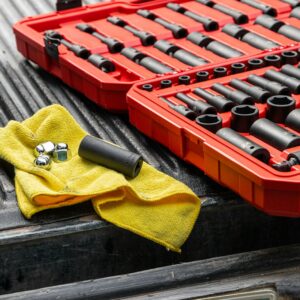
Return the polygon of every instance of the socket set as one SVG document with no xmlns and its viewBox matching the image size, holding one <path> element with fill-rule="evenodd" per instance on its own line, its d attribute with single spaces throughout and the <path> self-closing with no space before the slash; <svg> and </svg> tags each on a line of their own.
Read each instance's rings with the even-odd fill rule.
<svg viewBox="0 0 300 300">
<path fill-rule="evenodd" d="M 18 50 L 27 58 L 57 77 L 101 106 L 112 111 L 127 112 L 126 93 L 134 83 L 153 78 L 160 78 L 166 74 L 180 73 L 198 67 L 221 63 L 225 60 L 234 60 L 241 57 L 255 55 L 274 47 L 288 48 L 299 39 L 300 34 L 293 32 L 292 37 L 287 37 L 285 32 L 291 32 L 287 26 L 300 26 L 300 20 L 290 16 L 293 8 L 291 4 L 280 0 L 259 0 L 255 1 L 243 0 L 214 0 L 180 0 L 173 3 L 164 0 L 134 2 L 116 1 L 99 3 L 27 18 L 14 25 Z M 253 23 L 266 12 L 285 23 L 281 27 L 272 25 L 272 30 Z M 65 0 L 60 2 L 71 3 L 72 0 Z"/>
<path fill-rule="evenodd" d="M 18 49 L 23 55 L 106 109 L 119 112 L 128 112 L 131 123 L 143 133 L 164 145 L 182 159 L 198 167 L 217 182 L 233 190 L 253 205 L 271 215 L 294 217 L 300 217 L 300 67 L 300 3 L 295 0 L 214 0 L 181 0 L 176 2 L 158 1 L 135 2 L 115 1 L 89 5 L 25 19 L 14 25 Z"/>
<path fill-rule="evenodd" d="M 219 183 L 231 189 L 258 208 L 272 215 L 300 217 L 300 63 L 299 45 L 287 51 L 276 50 L 269 54 L 231 64 L 227 62 L 222 66 L 208 68 L 198 71 L 192 71 L 166 77 L 162 80 L 155 79 L 135 85 L 128 93 L 128 99 L 130 122 L 143 133 L 166 146 L 179 157 L 203 170 L 206 174 Z"/>
</svg>

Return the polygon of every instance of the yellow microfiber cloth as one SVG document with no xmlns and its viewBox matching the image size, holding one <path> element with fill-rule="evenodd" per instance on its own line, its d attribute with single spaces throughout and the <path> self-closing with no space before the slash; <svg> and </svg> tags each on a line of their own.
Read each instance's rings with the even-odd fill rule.
<svg viewBox="0 0 300 300">
<path fill-rule="evenodd" d="M 15 180 L 16 192 L 19 206 L 25 217 L 29 218 L 37 212 L 47 209 L 71 205 L 91 199 L 95 210 L 102 218 L 118 226 L 133 232 L 160 244 L 174 251 L 180 252 L 180 247 L 188 237 L 197 218 L 200 208 L 200 201 L 190 189 L 182 183 L 158 171 L 144 162 L 140 175 L 133 179 L 128 179 L 122 174 L 93 163 L 78 156 L 78 148 L 81 141 L 87 134 L 80 127 L 64 107 L 57 105 L 53 105 L 42 109 L 30 118 L 21 123 L 11 120 L 5 128 L 0 128 L 0 157 L 9 162 L 15 166 Z M 58 163 L 52 162 L 51 170 L 44 170 L 34 165 L 34 148 L 39 144 L 46 141 L 51 141 L 55 143 L 64 142 L 68 144 L 72 154 L 72 158 L 65 162 Z"/>
</svg>

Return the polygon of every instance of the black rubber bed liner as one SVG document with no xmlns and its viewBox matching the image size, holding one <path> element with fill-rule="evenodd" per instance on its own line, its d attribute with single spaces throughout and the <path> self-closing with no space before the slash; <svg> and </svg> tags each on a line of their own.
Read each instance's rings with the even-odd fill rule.
<svg viewBox="0 0 300 300">
<path fill-rule="evenodd" d="M 146 161 L 158 169 L 188 184 L 203 199 L 203 207 L 198 221 L 188 242 L 184 245 L 182 254 L 170 253 L 160 246 L 100 220 L 95 214 L 90 203 L 86 203 L 67 208 L 41 212 L 28 222 L 20 213 L 16 201 L 13 179 L 13 169 L 1 161 L 0 177 L 0 293 L 10 293 L 96 278 L 100 278 L 139 271 L 184 262 L 188 262 L 248 251 L 296 243 L 300 241 L 300 220 L 270 217 L 258 211 L 241 200 L 238 196 L 216 184 L 197 169 L 181 161 L 163 147 L 142 135 L 128 123 L 127 117 L 106 112 L 23 58 L 17 51 L 11 25 L 23 17 L 55 10 L 55 0 L 0 0 L 0 126 L 4 126 L 11 118 L 20 121 L 30 116 L 39 109 L 53 103 L 58 103 L 66 107 L 83 127 L 92 134 L 114 142 L 124 147 L 141 153 Z M 98 1 L 84 1 L 84 3 L 93 3 Z"/>
</svg>

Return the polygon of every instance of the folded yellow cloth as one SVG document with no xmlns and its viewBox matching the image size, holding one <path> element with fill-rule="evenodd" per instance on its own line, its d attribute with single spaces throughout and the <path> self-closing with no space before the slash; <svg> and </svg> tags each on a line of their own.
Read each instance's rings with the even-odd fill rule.
<svg viewBox="0 0 300 300">
<path fill-rule="evenodd" d="M 47 209 L 71 205 L 91 199 L 95 210 L 102 218 L 118 226 L 133 232 L 160 244 L 174 251 L 178 251 L 189 235 L 197 218 L 200 208 L 200 201 L 190 189 L 182 183 L 156 170 L 144 162 L 140 175 L 133 179 L 125 178 L 122 174 L 85 160 L 78 156 L 79 143 L 87 133 L 83 131 L 73 118 L 62 106 L 53 105 L 40 110 L 33 116 L 21 123 L 11 120 L 5 128 L 0 128 L 0 157 L 9 162 L 15 166 L 15 183 L 18 202 L 20 208 L 25 217 L 29 218 L 37 212 Z M 69 161 L 61 163 L 53 162 L 50 171 L 34 166 L 33 162 L 35 158 L 33 151 L 36 145 L 46 141 L 51 141 L 55 143 L 64 142 L 68 144 L 73 156 Z"/>
</svg>

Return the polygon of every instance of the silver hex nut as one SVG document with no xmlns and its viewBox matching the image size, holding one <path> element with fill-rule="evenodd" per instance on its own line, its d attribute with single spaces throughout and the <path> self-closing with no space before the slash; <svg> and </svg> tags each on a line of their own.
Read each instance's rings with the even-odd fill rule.
<svg viewBox="0 0 300 300">
<path fill-rule="evenodd" d="M 43 169 L 48 170 L 51 168 L 51 159 L 48 155 L 42 154 L 41 155 L 37 157 L 34 161 L 34 165 L 38 167 Z"/>
<path fill-rule="evenodd" d="M 56 150 L 69 149 L 68 144 L 64 143 L 57 143 L 56 148 Z"/>
<path fill-rule="evenodd" d="M 49 141 L 42 143 L 36 146 L 34 150 L 34 153 L 36 157 L 37 157 L 42 154 L 50 155 L 54 152 L 55 148 L 55 144 Z"/>
<path fill-rule="evenodd" d="M 59 163 L 60 162 L 64 162 L 70 159 L 71 157 L 71 153 L 70 149 L 56 149 L 53 154 L 53 159 L 54 161 Z"/>
</svg>

